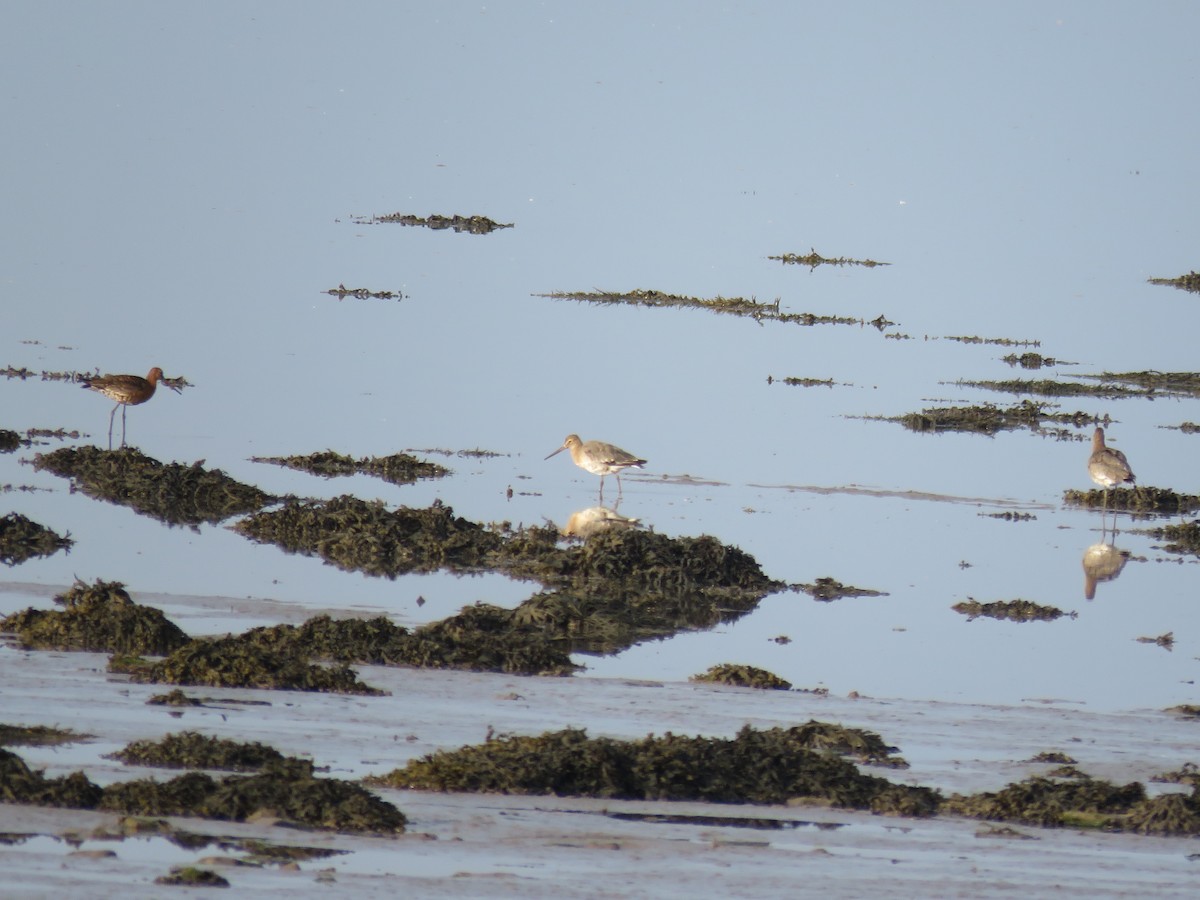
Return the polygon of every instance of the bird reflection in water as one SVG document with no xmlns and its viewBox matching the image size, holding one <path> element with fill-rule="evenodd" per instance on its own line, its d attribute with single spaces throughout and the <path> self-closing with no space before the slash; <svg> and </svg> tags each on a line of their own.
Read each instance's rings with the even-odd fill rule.
<svg viewBox="0 0 1200 900">
<path fill-rule="evenodd" d="M 637 527 L 641 520 L 624 516 L 618 513 L 615 508 L 611 509 L 603 506 L 595 506 L 572 513 L 562 531 L 563 536 L 585 538 L 608 529 Z"/>
<path fill-rule="evenodd" d="M 1117 548 L 1113 544 L 1102 542 L 1087 547 L 1081 560 L 1085 576 L 1085 599 L 1090 600 L 1095 598 L 1096 588 L 1099 583 L 1113 581 L 1119 576 L 1130 556 L 1130 552 Z"/>
</svg>

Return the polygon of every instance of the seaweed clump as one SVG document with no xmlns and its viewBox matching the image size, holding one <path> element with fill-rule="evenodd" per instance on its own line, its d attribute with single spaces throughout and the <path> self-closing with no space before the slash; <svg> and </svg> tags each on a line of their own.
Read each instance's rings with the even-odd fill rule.
<svg viewBox="0 0 1200 900">
<path fill-rule="evenodd" d="M 1025 394 L 1052 397 L 1077 396 L 1089 396 L 1116 399 L 1134 397 L 1155 396 L 1162 392 L 1150 388 L 1139 390 L 1112 383 L 1086 384 L 1070 381 L 1047 379 L 1011 379 L 978 381 L 960 380 L 953 383 L 958 387 L 973 387 L 1006 393 Z M 1097 376 L 1104 382 L 1110 379 Z"/>
<path fill-rule="evenodd" d="M 1189 273 L 1172 278 L 1152 277 L 1148 279 L 1149 284 L 1171 286 L 1192 292 L 1200 292 L 1200 274 L 1195 271 L 1190 271 Z"/>
<path fill-rule="evenodd" d="M 163 783 L 148 779 L 117 783 L 101 789 L 79 771 L 53 780 L 29 769 L 22 758 L 0 748 L 0 801 L 21 804 L 99 810 L 145 816 L 193 816 L 232 821 L 245 821 L 253 816 L 268 815 L 303 826 L 348 832 L 402 834 L 408 821 L 400 810 L 356 784 L 335 779 L 318 778 L 298 761 L 270 764 L 259 774 L 248 776 L 230 776 L 217 780 L 203 773 L 190 772 Z"/>
<path fill-rule="evenodd" d="M 268 765 L 260 774 L 215 779 L 203 773 L 190 772 L 163 783 L 148 779 L 115 784 L 106 788 L 98 807 L 102 810 L 152 816 L 188 815 L 220 820 L 245 821 L 252 817 L 267 815 L 310 827 L 357 833 L 401 833 L 405 829 L 406 817 L 395 807 L 356 784 L 336 779 L 316 778 L 306 767 L 286 764 Z"/>
<path fill-rule="evenodd" d="M 21 439 L 19 433 L 15 431 L 7 429 L 0 429 L 0 453 L 6 453 L 15 451 L 21 445 Z"/>
<path fill-rule="evenodd" d="M 783 803 L 798 800 L 899 815 L 926 816 L 936 813 L 940 796 L 933 789 L 895 784 L 883 778 L 862 774 L 852 762 L 808 748 L 805 727 L 758 730 L 746 726 L 732 739 L 677 736 L 669 733 L 636 741 L 588 737 L 584 730 L 567 729 L 534 737 L 505 736 L 454 751 L 438 751 L 371 781 L 392 787 L 448 791 L 470 791 L 653 800 L 697 800 L 713 802 Z"/>
<path fill-rule="evenodd" d="M 74 543 L 69 535 L 64 537 L 16 512 L 12 512 L 0 518 L 0 562 L 12 567 L 36 556 L 48 557 L 62 548 L 68 550 Z"/>
<path fill-rule="evenodd" d="M 767 594 L 783 589 L 785 585 L 766 577 L 753 557 L 710 536 L 676 538 L 632 529 L 612 529 L 596 533 L 581 543 L 562 548 L 555 545 L 559 534 L 552 528 L 526 528 L 509 537 L 494 558 L 496 565 L 512 577 L 537 580 L 551 589 L 527 600 L 513 611 L 514 620 L 570 642 L 572 650 L 609 654 L 643 640 L 667 637 L 682 630 L 706 628 L 744 616 Z"/>
<path fill-rule="evenodd" d="M 1167 525 L 1161 528 L 1152 529 L 1148 532 L 1154 539 L 1167 542 L 1163 548 L 1168 552 L 1178 554 L 1189 554 L 1200 556 L 1200 520 L 1176 525 Z"/>
<path fill-rule="evenodd" d="M 363 473 L 373 475 L 391 483 L 403 485 L 414 483 L 419 479 L 439 478 L 449 474 L 450 470 L 437 464 L 421 460 L 407 453 L 398 453 L 383 457 L 366 457 L 358 459 L 330 450 L 302 456 L 278 457 L 251 457 L 252 462 L 269 463 L 328 477 L 332 477 Z"/>
<path fill-rule="evenodd" d="M 691 676 L 689 680 L 695 682 L 702 682 L 765 689 L 788 690 L 792 687 L 791 683 L 768 671 L 754 666 L 727 663 L 713 666 L 703 673 Z"/>
<path fill-rule="evenodd" d="M 43 726 L 17 726 L 0 723 L 0 746 L 14 746 L 18 745 L 35 746 L 54 746 L 78 742 L 93 736 L 74 732 L 69 730 Z"/>
<path fill-rule="evenodd" d="M 969 600 L 952 605 L 953 610 L 968 617 L 968 622 L 980 617 L 1021 622 L 1034 621 L 1053 621 L 1065 615 L 1075 618 L 1078 614 L 1074 612 L 1067 613 L 1053 606 L 1041 605 L 1025 600 L 999 601 L 984 603 L 968 598 Z"/>
<path fill-rule="evenodd" d="M 1084 491 L 1072 489 L 1064 491 L 1064 500 L 1067 504 L 1090 508 L 1106 508 L 1110 510 L 1125 510 L 1134 513 L 1184 515 L 1200 510 L 1200 495 L 1182 494 L 1171 490 L 1147 486 L 1136 486 L 1131 488 L 1117 487 L 1111 488 L 1106 492 L 1098 488 Z"/>
<path fill-rule="evenodd" d="M 424 509 L 401 507 L 391 512 L 380 501 L 368 502 L 347 494 L 325 501 L 288 500 L 280 509 L 262 512 L 237 522 L 234 529 L 259 543 L 274 543 L 287 552 L 318 556 L 337 568 L 391 578 L 412 572 L 431 572 L 442 568 L 461 573 L 478 571 L 485 566 L 488 553 L 499 547 L 502 537 L 478 524 L 454 515 L 453 510 L 439 501 Z"/>
<path fill-rule="evenodd" d="M 254 629 L 241 638 L 251 645 L 273 653 L 296 652 L 337 662 L 505 672 L 512 674 L 566 675 L 576 670 L 564 645 L 542 630 L 517 622 L 511 610 L 479 603 L 441 621 L 431 623 L 411 631 L 386 618 L 334 620 L 327 616 L 313 617 L 300 626 L 282 625 Z"/>
<path fill-rule="evenodd" d="M 797 589 L 811 595 L 816 601 L 829 602 L 845 597 L 872 597 L 887 596 L 886 592 L 882 592 L 871 589 L 862 589 L 845 585 L 835 579 L 828 577 L 818 577 L 814 583 L 794 585 Z"/>
<path fill-rule="evenodd" d="M 97 806 L 103 795 L 103 789 L 91 782 L 80 772 L 54 778 L 47 778 L 40 772 L 31 770 L 20 756 L 0 747 L 0 802 L 66 808 L 92 809 Z"/>
<path fill-rule="evenodd" d="M 13 614 L 0 621 L 0 630 L 15 632 L 23 645 L 38 649 L 101 652 L 128 654 L 165 655 L 187 643 L 188 637 L 158 609 L 135 604 L 120 582 L 97 581 L 93 586 L 79 581 L 64 595 L 55 598 L 55 602 L 63 606 L 63 610 L 38 610 L 31 608 Z"/>
<path fill-rule="evenodd" d="M 396 212 L 397 213 L 366 217 L 356 217 L 353 221 L 357 224 L 373 224 L 386 223 L 426 227 L 432 230 L 442 230 L 451 229 L 457 232 L 465 232 L 475 234 L 486 234 L 496 230 L 515 227 L 513 223 L 502 224 L 480 215 L 463 216 L 459 215 L 446 216 L 437 214 L 424 217 Z"/>
<path fill-rule="evenodd" d="M 72 489 L 79 489 L 89 496 L 119 505 L 128 506 L 137 512 L 170 524 L 195 525 L 206 522 L 215 523 L 230 517 L 259 509 L 276 499 L 252 486 L 236 481 L 219 470 L 205 470 L 200 462 L 189 465 L 175 463 L 163 464 L 132 448 L 105 450 L 90 446 L 64 448 L 34 457 L 34 468 L 72 479 Z"/>
<path fill-rule="evenodd" d="M 969 817 L 1014 822 L 1050 827 L 1089 827 L 1167 836 L 1200 834 L 1200 800 L 1195 789 L 1189 794 L 1166 794 L 1147 799 L 1143 785 L 1135 782 L 1120 786 L 1101 780 L 1086 778 L 1064 782 L 1042 777 L 1033 777 L 993 793 L 989 792 L 966 796 L 954 795 L 944 802 L 944 810 Z"/>
<path fill-rule="evenodd" d="M 1080 426 L 1092 423 L 1095 418 L 1082 412 L 1067 413 L 1051 412 L 1050 405 L 1027 399 L 1006 408 L 989 403 L 978 405 L 950 407 L 933 407 L 895 417 L 867 417 L 898 423 L 909 430 L 920 433 L 960 432 L 994 435 L 1002 431 L 1023 428 L 1038 430 L 1044 421 Z"/>
<path fill-rule="evenodd" d="M 199 868 L 194 866 L 173 867 L 169 875 L 156 877 L 154 884 L 166 886 L 201 887 L 211 887 L 226 888 L 231 886 L 229 881 L 212 870 Z"/>
<path fill-rule="evenodd" d="M 850 325 L 871 324 L 881 328 L 893 324 L 881 316 L 868 324 L 859 318 L 807 313 L 789 313 L 781 311 L 779 299 L 771 303 L 763 303 L 752 298 L 719 296 L 712 298 L 702 298 L 670 294 L 655 290 L 638 289 L 627 292 L 556 292 L 534 295 L 559 300 L 573 300 L 604 305 L 620 304 L 645 307 L 666 308 L 670 307 L 702 309 L 717 313 L 749 318 L 757 322 L 774 321 L 809 326 L 820 324 L 841 324 Z"/>
<path fill-rule="evenodd" d="M 176 734 L 167 735 L 157 741 L 147 740 L 135 741 L 109 756 L 128 765 L 156 766 L 165 768 L 214 769 L 238 772 L 259 771 L 271 766 L 278 766 L 286 761 L 300 772 L 307 768 L 308 774 L 312 774 L 312 762 L 283 756 L 278 750 L 259 742 L 239 742 L 207 736 L 189 730 Z"/>
<path fill-rule="evenodd" d="M 886 266 L 891 264 L 886 262 L 880 262 L 869 259 L 861 260 L 846 257 L 832 258 L 826 258 L 810 247 L 810 252 L 806 254 L 785 253 L 777 256 L 768 256 L 768 259 L 779 261 L 784 264 L 791 264 L 804 265 L 810 267 L 810 271 L 821 265 L 833 265 L 840 266 L 853 265 L 867 267 Z"/>
<path fill-rule="evenodd" d="M 301 651 L 275 652 L 265 649 L 242 637 L 227 637 L 218 639 L 193 639 L 158 662 L 149 662 L 139 657 L 120 656 L 110 659 L 108 671 L 128 675 L 132 681 L 143 683 L 166 683 L 180 685 L 196 685 L 376 695 L 385 693 L 360 681 L 354 671 L 345 665 L 322 665 L 314 663 Z"/>
</svg>

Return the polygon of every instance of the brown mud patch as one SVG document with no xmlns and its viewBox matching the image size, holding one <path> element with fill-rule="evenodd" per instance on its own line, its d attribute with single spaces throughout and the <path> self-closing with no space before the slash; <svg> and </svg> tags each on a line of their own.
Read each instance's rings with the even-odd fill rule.
<svg viewBox="0 0 1200 900">
<path fill-rule="evenodd" d="M 60 550 L 69 551 L 74 542 L 69 534 L 64 537 L 18 513 L 12 512 L 0 518 L 0 563 L 10 566 L 15 566 L 34 557 L 48 557 Z"/>
<path fill-rule="evenodd" d="M 954 611 L 967 616 L 969 622 L 981 617 L 1020 622 L 1037 621 L 1053 621 L 1065 616 L 1075 619 L 1078 613 L 1072 611 L 1068 613 L 1053 606 L 1041 605 L 1026 600 L 1000 601 L 982 603 L 968 597 L 967 601 L 956 603 L 951 607 Z"/>
<path fill-rule="evenodd" d="M 392 214 L 352 217 L 354 224 L 397 224 L 416 227 L 424 227 L 434 230 L 452 230 L 460 233 L 487 234 L 497 230 L 513 228 L 515 223 L 502 224 L 480 215 L 463 216 L 459 215 L 447 216 L 436 214 L 425 217 L 397 212 Z"/>
<path fill-rule="evenodd" d="M 35 455 L 34 469 L 48 471 L 71 480 L 72 490 L 79 490 L 91 497 L 131 508 L 137 512 L 171 525 L 213 523 L 258 509 L 278 499 L 252 486 L 236 481 L 219 470 L 206 470 L 200 462 L 189 465 L 174 463 L 163 464 L 133 448 L 106 450 L 96 447 L 60 448 L 52 453 Z"/>
<path fill-rule="evenodd" d="M 864 420 L 882 421 L 899 423 L 906 429 L 919 433 L 955 432 L 994 435 L 1001 431 L 1028 428 L 1034 431 L 1041 431 L 1045 422 L 1080 427 L 1096 423 L 1096 417 L 1082 412 L 1067 413 L 1051 411 L 1052 404 L 1024 400 L 1007 408 L 991 404 L 951 407 L 934 407 L 900 416 L 863 416 Z"/>
<path fill-rule="evenodd" d="M 29 608 L 0 619 L 0 631 L 15 633 L 23 646 L 36 649 L 134 654 L 164 655 L 187 643 L 187 635 L 157 609 L 134 604 L 121 583 L 97 581 L 93 586 L 78 581 L 66 594 L 54 598 L 63 610 L 40 610 Z"/>
<path fill-rule="evenodd" d="M 22 442 L 21 436 L 18 432 L 6 429 L 0 429 L 0 453 L 4 453 L 13 452 L 21 446 Z"/>
<path fill-rule="evenodd" d="M 940 795 L 928 788 L 899 785 L 879 777 L 864 774 L 838 753 L 858 753 L 851 745 L 865 746 L 879 736 L 858 732 L 858 740 L 846 738 L 853 730 L 815 722 L 803 726 L 757 730 L 745 725 L 733 739 L 676 736 L 672 734 L 633 741 L 588 737 L 584 730 L 567 729 L 534 737 L 502 736 L 454 751 L 438 751 L 368 782 L 398 788 L 443 791 L 469 791 L 647 800 L 695 800 L 731 803 L 785 803 L 798 801 L 900 815 L 927 816 L 936 813 Z M 896 748 L 886 748 L 882 761 Z"/>
<path fill-rule="evenodd" d="M 814 583 L 793 585 L 794 588 L 808 594 L 818 601 L 828 602 L 847 597 L 874 597 L 889 596 L 886 592 L 869 589 L 862 589 L 845 585 L 835 579 L 828 577 L 821 577 L 816 579 Z"/>
<path fill-rule="evenodd" d="M 704 683 L 713 683 L 731 686 L 778 690 L 791 690 L 791 683 L 764 669 L 742 664 L 725 663 L 712 666 L 703 673 L 690 676 L 689 681 Z"/>
<path fill-rule="evenodd" d="M 774 321 L 810 326 L 822 324 L 871 325 L 881 330 L 894 324 L 881 315 L 875 320 L 808 313 L 789 313 L 781 311 L 779 298 L 772 303 L 761 303 L 752 298 L 732 297 L 701 298 L 670 294 L 654 290 L 639 289 L 625 293 L 603 292 L 565 292 L 559 291 L 532 295 L 557 300 L 572 300 L 603 305 L 626 305 L 659 308 L 684 308 L 703 309 L 711 312 L 750 318 L 757 322 Z"/>
<path fill-rule="evenodd" d="M 1181 494 L 1171 490 L 1145 486 L 1136 486 L 1131 488 L 1117 487 L 1108 489 L 1107 494 L 1099 488 L 1086 491 L 1070 489 L 1064 491 L 1064 502 L 1070 505 L 1096 509 L 1101 508 L 1127 511 L 1137 514 L 1188 514 L 1200 509 L 1200 495 Z"/>
<path fill-rule="evenodd" d="M 394 299 L 398 301 L 404 299 L 404 295 L 398 291 L 372 291 L 366 288 L 346 288 L 342 283 L 337 288 L 325 290 L 323 293 L 334 297 L 341 301 L 349 297 L 362 300 L 371 299 Z"/>
<path fill-rule="evenodd" d="M 190 816 L 241 822 L 264 814 L 298 826 L 345 832 L 380 834 L 402 834 L 407 823 L 404 815 L 394 806 L 352 782 L 314 777 L 310 766 L 281 763 L 270 765 L 259 775 L 231 776 L 219 780 L 194 771 L 163 783 L 148 779 L 117 783 L 101 789 L 80 772 L 50 780 L 29 768 L 21 757 L 0 748 L 0 801 L 15 803 L 106 811 L 142 816 Z"/>
<path fill-rule="evenodd" d="M 777 256 L 767 256 L 771 260 L 777 260 L 784 264 L 806 265 L 810 267 L 810 271 L 821 265 L 874 267 L 891 265 L 890 263 L 874 261 L 869 259 L 861 260 L 844 257 L 834 258 L 826 258 L 810 247 L 810 252 L 806 254 L 785 253 Z"/>
<path fill-rule="evenodd" d="M 329 478 L 362 473 L 372 475 L 394 484 L 402 485 L 415 483 L 419 479 L 440 478 L 450 474 L 450 470 L 442 466 L 419 459 L 407 453 L 398 453 L 383 457 L 366 457 L 358 459 L 329 450 L 303 456 L 275 457 L 251 457 L 251 462 L 273 464 Z"/>
<path fill-rule="evenodd" d="M 1172 278 L 1153 277 L 1148 279 L 1149 284 L 1170 286 L 1185 290 L 1192 292 L 1200 292 L 1200 273 L 1193 271 L 1188 272 L 1190 273 Z"/>
</svg>

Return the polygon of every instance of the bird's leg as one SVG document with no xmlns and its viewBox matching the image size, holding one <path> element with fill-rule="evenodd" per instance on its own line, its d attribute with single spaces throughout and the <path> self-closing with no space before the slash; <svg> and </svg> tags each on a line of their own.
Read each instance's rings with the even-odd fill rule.
<svg viewBox="0 0 1200 900">
<path fill-rule="evenodd" d="M 123 404 L 121 405 L 122 411 L 122 438 L 121 447 L 126 448 L 126 419 L 127 405 Z"/>
<path fill-rule="evenodd" d="M 112 451 L 112 435 L 115 417 L 115 413 L 120 404 L 116 404 L 110 414 L 110 424 L 108 432 L 108 449 Z"/>
</svg>

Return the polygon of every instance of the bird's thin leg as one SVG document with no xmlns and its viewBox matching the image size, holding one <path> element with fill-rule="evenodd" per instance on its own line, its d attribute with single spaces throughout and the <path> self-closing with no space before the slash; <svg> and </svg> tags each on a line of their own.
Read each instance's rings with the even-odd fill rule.
<svg viewBox="0 0 1200 900">
<path fill-rule="evenodd" d="M 116 411 L 120 404 L 116 404 L 110 414 L 110 424 L 108 432 L 108 448 L 111 452 L 112 446 L 112 436 Z"/>
<path fill-rule="evenodd" d="M 604 479 L 605 475 L 601 474 L 600 479 L 600 488 L 599 495 L 601 504 L 603 500 L 603 493 Z"/>
<path fill-rule="evenodd" d="M 126 419 L 127 405 L 122 404 L 122 438 L 121 447 L 125 449 L 126 443 Z"/>
</svg>

